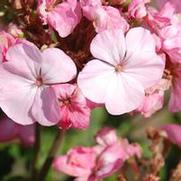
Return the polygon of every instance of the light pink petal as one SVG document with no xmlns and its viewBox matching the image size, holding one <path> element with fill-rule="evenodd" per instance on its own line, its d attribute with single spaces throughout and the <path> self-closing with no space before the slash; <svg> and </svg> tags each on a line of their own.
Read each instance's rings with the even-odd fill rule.
<svg viewBox="0 0 181 181">
<path fill-rule="evenodd" d="M 92 55 L 96 58 L 104 61 L 109 63 L 113 65 L 116 65 L 120 63 L 120 59 L 121 61 L 125 55 L 126 47 L 124 35 L 123 31 L 120 29 L 116 29 L 118 30 L 114 30 L 104 31 L 96 35 L 94 39 L 92 40 L 90 48 Z"/>
<path fill-rule="evenodd" d="M 122 168 L 123 162 L 121 159 L 118 159 L 114 162 L 104 166 L 99 170 L 97 171 L 96 176 L 98 178 L 102 178 L 107 177 L 111 175 L 115 172 L 119 170 L 120 168 L 121 166 Z"/>
<path fill-rule="evenodd" d="M 78 177 L 73 180 L 75 181 L 88 181 L 88 176 L 84 176 L 82 177 Z M 91 181 L 93 181 L 92 179 Z"/>
<path fill-rule="evenodd" d="M 138 107 L 142 102 L 144 98 L 144 89 L 140 83 L 135 79 L 130 76 L 125 74 L 126 73 L 119 73 L 121 74 L 114 73 L 112 76 L 112 78 L 107 87 L 105 91 L 106 91 L 106 93 L 105 106 L 109 113 L 114 115 L 118 115 L 126 113 L 132 111 Z"/>
<path fill-rule="evenodd" d="M 165 4 L 169 2 L 170 3 L 173 5 L 176 10 L 176 12 L 180 13 L 181 11 L 181 5 L 180 0 L 168 0 L 170 1 L 166 0 L 155 0 L 156 4 L 156 6 L 157 4 L 159 8 L 162 8 Z"/>
<path fill-rule="evenodd" d="M 10 119 L 8 118 L 4 118 L 0 120 L 0 142 L 4 142 L 14 140 L 12 139 L 16 138 L 18 132 L 18 128 L 17 124 Z"/>
<path fill-rule="evenodd" d="M 143 102 L 136 111 L 140 112 L 143 116 L 147 118 L 149 117 L 157 111 L 161 109 L 163 107 L 164 99 L 164 92 L 162 91 L 158 92 L 156 92 L 152 94 L 148 95 L 146 95 Z"/>
<path fill-rule="evenodd" d="M 59 4 L 51 11 L 49 12 L 47 17 L 48 21 L 49 24 L 59 33 L 60 37 L 66 37 L 70 34 L 71 34 L 74 29 L 79 22 L 80 21 L 81 13 L 79 5 L 76 0 L 71 0 L 67 1 L 66 3 L 66 1 Z"/>
<path fill-rule="evenodd" d="M 82 94 L 81 92 L 76 85 L 68 84 L 60 84 L 62 85 L 58 85 L 54 86 L 54 88 L 58 101 L 59 99 L 60 113 L 60 119 L 59 126 L 62 128 L 69 128 L 71 127 L 83 129 L 83 128 L 87 128 L 89 124 L 90 114 L 90 110 L 88 106 L 87 107 L 87 102 L 85 98 Z M 65 101 L 69 100 L 70 102 L 67 104 L 66 105 Z"/>
<path fill-rule="evenodd" d="M 69 124 L 66 127 L 68 126 L 69 127 L 71 123 L 71 127 L 75 128 L 84 129 L 88 127 L 89 126 L 90 116 L 90 109 L 86 107 L 75 108 L 74 110 L 73 106 L 72 105 L 72 107 L 69 111 L 68 108 L 64 107 L 61 110 L 60 118 L 60 122 L 59 123 L 60 127 L 64 128 L 66 123 Z"/>
<path fill-rule="evenodd" d="M 116 171 L 121 167 L 122 167 L 124 160 L 123 158 L 125 154 L 124 151 L 124 150 L 120 145 L 119 143 L 115 143 L 115 144 L 109 146 L 105 148 L 105 149 L 99 157 L 97 165 L 100 165 L 100 167 L 96 173 L 96 176 L 99 178 L 103 178 L 108 176 L 112 174 Z"/>
<path fill-rule="evenodd" d="M 44 82 L 49 84 L 58 83 L 63 83 L 67 82 L 71 80 L 75 77 L 77 72 L 76 67 L 74 63 L 71 58 L 67 55 L 61 50 L 57 48 L 50 48 L 45 50 L 44 50 L 42 54 L 44 61 L 44 62 L 42 65 L 42 67 L 41 72 L 44 79 Z"/>
<path fill-rule="evenodd" d="M 53 163 L 53 168 L 54 166 L 55 170 L 60 171 L 72 176 L 79 177 L 86 176 L 90 174 L 90 169 L 88 169 L 81 167 L 77 165 L 77 166 L 73 164 L 70 163 L 70 165 L 68 159 L 70 159 L 66 156 L 60 156 L 56 158 Z"/>
<path fill-rule="evenodd" d="M 150 87 L 160 81 L 163 74 L 164 69 L 165 65 L 165 62 L 160 56 L 156 55 L 156 53 L 150 51 L 146 51 L 142 50 L 141 52 L 135 52 L 125 64 L 125 71 L 123 71 L 133 77 L 143 85 L 145 89 Z M 151 75 L 153 76 L 150 76 Z"/>
<path fill-rule="evenodd" d="M 145 4 L 149 1 L 141 0 L 135 0 L 131 1 L 131 2 L 128 7 L 128 12 L 133 18 L 137 18 L 140 19 L 146 16 L 147 14 L 147 10 L 145 6 Z"/>
<path fill-rule="evenodd" d="M 166 131 L 168 138 L 172 143 L 178 145 L 181 149 L 181 133 L 180 135 L 181 131 L 181 126 L 176 124 L 168 124 L 161 127 L 161 129 L 165 131 Z"/>
<path fill-rule="evenodd" d="M 2 50 L 0 46 L 0 64 L 4 61 L 2 51 Z"/>
<path fill-rule="evenodd" d="M 105 63 L 95 59 L 86 64 L 83 70 L 79 73 L 78 78 L 78 85 L 80 88 L 84 96 L 91 100 L 92 101 L 98 103 L 104 103 L 105 100 L 106 90 L 112 80 L 112 73 L 113 75 L 115 71 L 114 67 L 111 66 Z"/>
<path fill-rule="evenodd" d="M 40 69 L 40 65 L 42 62 L 42 60 L 41 53 L 37 47 L 32 44 L 18 43 L 20 44 L 15 45 L 9 49 L 6 55 L 6 59 L 9 61 L 6 63 L 4 63 L 4 68 L 13 73 L 31 80 L 34 80 L 36 76 L 37 75 L 38 75 Z"/>
<path fill-rule="evenodd" d="M 127 45 L 126 59 L 130 58 L 130 57 L 136 53 L 139 54 L 146 51 L 155 52 L 155 41 L 153 37 L 149 31 L 148 30 L 141 27 L 137 27 L 129 30 L 126 36 L 126 47 Z"/>
<path fill-rule="evenodd" d="M 26 79 L 15 74 L 12 74 L 1 68 L 0 71 L 1 71 L 0 78 L 1 85 L 0 86 L 0 105 L 2 109 L 7 115 L 10 118 L 16 122 L 20 124 L 25 125 L 32 124 L 34 121 L 31 116 L 29 111 L 33 103 L 36 92 L 36 87 L 34 87 L 32 82 L 27 79 Z"/>
<path fill-rule="evenodd" d="M 118 138 L 116 134 L 116 130 L 112 128 L 107 127 L 102 129 L 97 133 L 95 138 L 97 143 L 104 146 L 113 144 L 117 142 L 118 140 Z"/>
<path fill-rule="evenodd" d="M 52 88 L 51 87 L 43 88 L 39 87 L 41 88 L 38 88 L 31 111 L 32 115 L 36 121 L 40 123 L 41 125 L 48 126 L 55 125 L 59 120 L 59 108 L 58 106 L 56 97 L 54 92 Z"/>
</svg>

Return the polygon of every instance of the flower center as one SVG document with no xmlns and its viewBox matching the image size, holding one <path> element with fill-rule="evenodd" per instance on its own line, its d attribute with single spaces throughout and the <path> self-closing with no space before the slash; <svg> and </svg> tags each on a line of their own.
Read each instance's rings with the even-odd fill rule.
<svg viewBox="0 0 181 181">
<path fill-rule="evenodd" d="M 36 80 L 35 84 L 39 87 L 43 85 L 43 81 L 42 77 L 38 77 Z"/>
<path fill-rule="evenodd" d="M 115 67 L 115 71 L 118 72 L 122 72 L 124 70 L 123 65 L 119 64 L 116 66 Z"/>
<path fill-rule="evenodd" d="M 60 97 L 58 100 L 60 106 L 64 105 L 67 106 L 71 104 L 71 99 L 69 98 L 61 99 Z"/>
</svg>

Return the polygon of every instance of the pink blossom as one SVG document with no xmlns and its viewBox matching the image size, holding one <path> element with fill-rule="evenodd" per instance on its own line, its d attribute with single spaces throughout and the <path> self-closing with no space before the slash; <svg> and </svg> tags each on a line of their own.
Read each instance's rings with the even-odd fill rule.
<svg viewBox="0 0 181 181">
<path fill-rule="evenodd" d="M 102 129 L 97 133 L 95 138 L 97 143 L 104 146 L 113 144 L 117 142 L 118 140 L 118 138 L 116 134 L 116 130 L 112 128 L 107 127 Z"/>
<path fill-rule="evenodd" d="M 166 4 L 168 2 L 172 4 L 172 7 L 173 5 L 176 10 L 176 12 L 179 12 L 177 13 L 181 12 L 181 5 L 180 0 L 168 0 L 170 1 L 166 0 L 155 0 L 155 4 L 159 7 L 163 7 L 165 3 Z"/>
<path fill-rule="evenodd" d="M 54 86 L 55 93 L 59 104 L 60 110 L 60 121 L 58 124 L 60 127 L 65 129 L 70 127 L 77 128 L 87 128 L 89 124 L 90 114 L 90 109 L 88 106 L 86 98 L 84 97 L 79 89 L 76 85 L 66 84 L 61 84 L 63 85 L 58 85 Z"/>
<path fill-rule="evenodd" d="M 146 90 L 145 91 L 145 97 L 143 102 L 136 111 L 140 112 L 144 117 L 149 117 L 157 111 L 161 109 L 163 107 L 164 99 L 164 91 L 168 90 L 170 88 L 171 84 L 171 82 L 169 80 L 165 79 L 161 79 L 161 81 L 155 85 L 151 87 Z"/>
<path fill-rule="evenodd" d="M 38 3 L 38 10 L 40 14 L 42 20 L 44 24 L 48 24 L 49 25 L 58 32 L 60 37 L 66 37 L 73 32 L 73 31 L 76 26 L 80 21 L 81 17 L 81 12 L 79 4 L 77 1 L 78 0 L 70 0 L 64 1 L 61 3 L 58 2 L 60 1 L 50 0 L 39 0 Z"/>
<path fill-rule="evenodd" d="M 155 52 L 155 43 L 154 39 L 148 30 L 138 27 L 129 30 L 125 37 L 123 33 L 120 29 L 109 31 L 105 31 L 98 34 L 93 40 L 91 44 L 91 52 L 96 59 L 94 59 L 87 63 L 83 70 L 79 73 L 78 80 L 78 85 L 85 96 L 92 101 L 98 103 L 104 103 L 106 108 L 109 113 L 116 115 L 122 114 L 134 110 L 140 106 L 144 99 L 144 90 L 149 87 L 155 84 L 161 79 L 163 72 L 164 66 L 164 62 Z"/>
<path fill-rule="evenodd" d="M 132 0 L 128 7 L 128 13 L 134 18 L 140 19 L 146 16 L 147 14 L 147 10 L 145 6 L 145 4 L 150 2 L 150 0 Z"/>
<path fill-rule="evenodd" d="M 69 175 L 76 177 L 75 181 L 94 181 L 99 180 L 111 175 L 122 167 L 125 161 L 133 156 L 141 157 L 141 148 L 136 144 L 129 144 L 126 139 L 118 139 L 114 129 L 108 128 L 104 128 L 98 132 L 97 138 L 104 139 L 113 137 L 115 138 L 105 144 L 99 144 L 93 147 L 79 147 L 71 149 L 66 155 L 56 158 L 53 165 L 56 170 L 61 171 Z"/>
<path fill-rule="evenodd" d="M 175 144 L 181 148 L 181 133 L 180 135 L 181 130 L 181 126 L 176 124 L 167 124 L 161 127 L 161 129 L 165 131 L 167 133 L 167 137 L 170 141 L 171 142 L 174 144 Z"/>
<path fill-rule="evenodd" d="M 139 112 L 145 117 L 147 118 L 149 117 L 157 111 L 161 109 L 163 107 L 164 97 L 164 92 L 159 91 L 161 92 L 156 92 L 152 94 L 148 95 L 145 95 L 145 96 L 144 100 L 142 104 L 137 110 Z"/>
<path fill-rule="evenodd" d="M 96 156 L 96 151 L 95 151 L 93 146 L 92 148 L 86 147 L 76 147 L 74 148 L 69 150 L 67 154 L 64 156 L 60 156 L 56 158 L 55 159 L 53 163 L 53 168 L 54 166 L 55 170 L 60 171 L 72 176 L 83 178 L 87 178 L 91 172 L 91 171 L 95 165 L 95 161 L 97 154 Z"/>
<path fill-rule="evenodd" d="M 11 35 L 3 31 L 1 31 L 0 34 L 0 62 L 2 62 L 6 61 L 6 53 L 9 47 L 10 47 L 16 43 L 16 39 Z"/>
<path fill-rule="evenodd" d="M 96 164 L 95 171 L 91 174 L 93 174 L 95 178 L 101 179 L 108 176 L 112 175 L 112 174 L 120 169 L 123 165 L 126 160 L 135 155 L 139 157 L 141 156 L 141 150 L 139 146 L 135 144 L 136 145 L 129 144 L 127 140 L 121 140 L 119 141 L 114 143 L 106 147 L 105 148 L 100 154 L 98 157 Z"/>
<path fill-rule="evenodd" d="M 34 125 L 29 125 L 23 126 L 18 124 L 14 122 L 8 118 L 7 117 L 0 120 L 0 142 L 4 142 L 11 141 L 15 139 L 19 139 L 22 144 L 26 146 L 31 145 L 34 143 L 35 139 L 34 135 L 35 133 L 35 129 Z"/>
<path fill-rule="evenodd" d="M 153 7 L 148 7 L 147 10 L 147 15 L 144 22 L 151 30 L 152 31 L 156 33 L 158 33 L 162 28 L 167 26 L 171 24 L 175 11 L 175 9 L 169 2 L 167 3 L 162 7 L 158 10 Z"/>
<path fill-rule="evenodd" d="M 35 122 L 38 122 L 43 125 L 47 126 L 56 124 L 59 120 L 59 109 L 54 91 L 50 85 L 67 82 L 74 78 L 76 74 L 76 69 L 75 65 L 71 59 L 64 52 L 59 49 L 55 48 L 49 48 L 41 52 L 35 45 L 31 44 L 20 43 L 8 49 L 6 56 L 8 61 L 2 64 L 1 68 L 0 81 L 1 82 L 0 89 L 0 105 L 2 109 L 11 119 L 20 124 L 25 125 L 31 124 Z"/>
<path fill-rule="evenodd" d="M 169 55 L 172 61 L 176 62 L 180 62 L 181 60 L 181 24 L 172 24 L 174 25 L 167 26 L 160 30 L 160 35 L 162 39 L 162 47 L 165 52 Z"/>
<path fill-rule="evenodd" d="M 129 26 L 125 19 L 121 16 L 120 12 L 117 9 L 110 6 L 102 6 L 101 1 L 97 0 L 81 0 L 81 7 L 83 11 L 83 15 L 88 19 L 93 22 L 96 32 L 100 32 L 105 30 L 119 28 L 123 30 L 125 33 L 129 28 Z"/>
</svg>

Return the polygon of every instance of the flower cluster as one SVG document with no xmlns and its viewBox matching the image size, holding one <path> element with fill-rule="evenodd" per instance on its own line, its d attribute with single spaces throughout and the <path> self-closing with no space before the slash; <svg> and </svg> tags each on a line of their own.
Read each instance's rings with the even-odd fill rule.
<svg viewBox="0 0 181 181">
<path fill-rule="evenodd" d="M 89 0 L 77 2 L 76 0 L 70 1 L 39 0 L 37 6 L 37 16 L 42 23 L 45 32 L 51 34 L 57 31 L 57 43 L 61 43 L 55 48 L 56 44 L 44 45 L 39 49 L 36 44 L 21 38 L 22 33 L 21 29 L 11 24 L 9 27 L 9 33 L 1 32 L 0 36 L 2 40 L 0 46 L 1 73 L 0 78 L 0 106 L 7 116 L 17 123 L 24 125 L 28 125 L 37 122 L 45 126 L 57 125 L 64 129 L 72 127 L 77 128 L 88 128 L 91 109 L 98 106 L 104 106 L 110 114 L 117 115 L 132 112 L 139 112 L 147 117 L 151 115 L 156 111 L 162 108 L 164 91 L 171 87 L 172 91 L 169 105 L 171 111 L 178 111 L 180 104 L 176 102 L 179 96 L 179 56 L 179 43 L 177 43 L 179 34 L 179 24 L 178 13 L 173 3 L 167 2 L 160 11 L 155 9 L 149 5 L 149 1 L 138 1 L 134 0 L 128 4 L 128 12 L 124 10 L 125 1 L 109 3 L 102 2 L 98 0 L 94 1 Z M 82 41 L 79 36 L 82 25 L 86 26 L 85 41 L 85 47 L 90 48 L 90 53 L 87 58 L 87 53 L 88 52 L 76 45 L 76 37 Z M 81 56 L 86 57 L 86 64 L 81 61 Z M 69 46 L 74 44 L 75 43 L 74 50 Z"/>
<path fill-rule="evenodd" d="M 0 107 L 4 114 L 0 121 L 0 141 L 4 142 L 19 139 L 23 145 L 32 145 L 35 141 L 35 125 L 50 126 L 56 126 L 64 131 L 71 128 L 85 129 L 89 127 L 91 111 L 95 108 L 102 107 L 111 115 L 121 115 L 127 113 L 131 115 L 140 114 L 147 118 L 163 108 L 164 104 L 167 100 L 165 94 L 170 89 L 168 108 L 170 112 L 181 112 L 181 4 L 179 0 L 125 0 L 14 0 L 7 3 L 10 9 L 0 14 L 3 18 L 9 10 L 8 23 L 0 19 Z M 73 176 L 78 180 L 100 180 L 119 170 L 127 159 L 135 155 L 140 158 L 141 153 L 139 145 L 131 144 L 125 139 L 119 139 L 113 129 L 105 128 L 96 135 L 96 145 L 92 147 L 78 147 L 70 149 L 66 155 L 58 157 L 54 162 L 55 169 Z M 166 138 L 171 142 L 180 146 L 180 138 L 177 134 L 181 127 L 174 125 L 167 125 L 160 128 L 166 132 Z M 154 176 L 158 177 L 159 166 Z"/>
<path fill-rule="evenodd" d="M 67 154 L 62 156 L 58 156 L 53 162 L 53 166 L 55 170 L 60 171 L 72 176 L 76 177 L 75 181 L 79 180 L 84 181 L 93 181 L 100 180 L 106 177 L 111 175 L 118 170 L 123 166 L 125 161 L 131 157 L 135 156 L 139 158 L 141 157 L 141 148 L 136 144 L 129 144 L 127 139 L 122 139 L 118 138 L 114 129 L 106 127 L 108 128 L 104 128 L 98 132 L 95 138 L 97 143 L 94 147 L 76 147 L 69 150 Z"/>
</svg>

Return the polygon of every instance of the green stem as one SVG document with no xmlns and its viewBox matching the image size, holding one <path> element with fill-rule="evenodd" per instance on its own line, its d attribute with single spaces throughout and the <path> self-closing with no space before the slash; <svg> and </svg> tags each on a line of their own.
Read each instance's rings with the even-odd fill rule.
<svg viewBox="0 0 181 181">
<path fill-rule="evenodd" d="M 38 180 L 44 181 L 46 177 L 51 166 L 56 154 L 57 154 L 58 151 L 63 140 L 63 139 L 65 132 L 63 129 L 62 131 L 58 131 L 58 133 L 55 138 L 49 152 L 47 157 L 41 169 L 40 170 L 38 177 Z"/>
<path fill-rule="evenodd" d="M 40 146 L 40 126 L 37 122 L 36 124 L 35 131 L 35 137 L 34 152 L 34 156 L 32 162 L 32 169 L 31 178 L 34 179 L 36 178 L 37 174 L 36 164 L 39 156 Z"/>
</svg>

